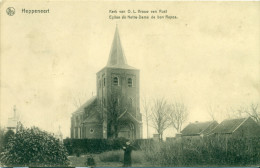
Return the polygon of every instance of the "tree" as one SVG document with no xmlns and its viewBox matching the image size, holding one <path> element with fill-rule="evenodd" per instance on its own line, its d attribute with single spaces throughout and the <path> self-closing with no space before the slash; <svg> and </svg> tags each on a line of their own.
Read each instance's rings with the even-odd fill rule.
<svg viewBox="0 0 260 168">
<path fill-rule="evenodd" d="M 89 97 L 86 91 L 82 90 L 84 91 L 74 91 L 70 94 L 72 95 L 71 97 L 72 101 L 71 99 L 72 105 L 76 108 L 82 107 L 80 106 L 85 103 L 86 100 L 87 102 L 88 97 Z M 92 95 L 93 97 L 93 92 Z"/>
<path fill-rule="evenodd" d="M 216 120 L 216 115 L 217 111 L 215 107 L 216 106 L 214 106 L 211 104 L 207 106 L 207 111 L 211 119 L 214 121 Z"/>
<path fill-rule="evenodd" d="M 189 114 L 187 106 L 182 102 L 180 101 L 175 101 L 175 102 L 170 104 L 170 115 L 169 115 L 171 122 L 172 126 L 175 128 L 178 133 L 180 133 L 180 132 L 182 128 L 183 123 L 187 120 Z"/>
<path fill-rule="evenodd" d="M 4 138 L 5 132 L 4 134 L 4 130 L 0 125 L 0 153 L 3 151 L 4 147 Z"/>
<path fill-rule="evenodd" d="M 14 136 L 15 133 L 13 132 L 15 131 L 9 130 L 4 134 L 3 141 L 3 147 L 5 147 L 8 143 L 9 139 L 13 137 L 11 136 Z"/>
<path fill-rule="evenodd" d="M 253 104 L 246 106 L 240 106 L 238 110 L 236 111 L 241 114 L 245 114 L 245 115 L 250 117 L 256 121 L 256 122 L 260 124 L 260 110 L 258 108 L 258 104 L 251 103 Z"/>
<path fill-rule="evenodd" d="M 147 138 L 149 138 L 149 121 L 151 117 L 150 110 L 150 102 L 146 99 L 148 98 L 143 98 L 142 101 L 142 106 L 144 111 L 144 115 L 146 123 L 147 131 Z"/>
<path fill-rule="evenodd" d="M 154 103 L 151 109 L 152 127 L 156 129 L 156 130 L 159 135 L 161 142 L 163 138 L 163 133 L 166 128 L 168 128 L 171 123 L 170 124 L 170 119 L 168 114 L 169 112 L 169 107 L 165 99 L 161 98 L 162 99 L 158 99 L 154 100 Z"/>
<path fill-rule="evenodd" d="M 1 161 L 3 165 L 10 166 L 68 166 L 69 162 L 67 157 L 68 155 L 66 150 L 62 143 L 57 139 L 53 135 L 41 130 L 37 127 L 27 128 L 22 127 L 24 126 L 19 126 L 17 133 L 10 137 L 6 146 L 5 147 L 4 152 L 1 153 Z"/>
<path fill-rule="evenodd" d="M 109 99 L 107 100 L 107 104 L 103 100 L 104 110 L 106 110 L 107 114 L 105 113 L 104 112 L 105 116 L 103 117 L 107 118 L 108 126 L 108 137 L 111 138 L 118 138 L 119 128 L 122 123 L 119 120 L 119 116 L 128 109 L 127 108 L 125 105 L 124 107 L 122 106 L 124 99 L 124 97 L 123 97 L 118 94 L 109 94 L 111 95 Z"/>
</svg>

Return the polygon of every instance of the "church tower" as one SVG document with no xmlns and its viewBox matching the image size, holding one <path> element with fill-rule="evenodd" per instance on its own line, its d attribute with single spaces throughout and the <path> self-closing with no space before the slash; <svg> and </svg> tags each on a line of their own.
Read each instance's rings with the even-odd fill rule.
<svg viewBox="0 0 260 168">
<path fill-rule="evenodd" d="M 97 94 L 80 106 L 76 111 L 72 113 L 71 120 L 71 138 L 80 139 L 101 139 L 123 137 L 129 139 L 138 139 L 142 138 L 142 117 L 140 112 L 139 77 L 139 70 L 128 65 L 121 43 L 118 28 L 116 27 L 107 65 L 96 74 L 96 80 Z"/>
<path fill-rule="evenodd" d="M 131 139 L 137 139 L 142 138 L 142 117 L 140 113 L 139 74 L 140 74 L 139 70 L 133 67 L 128 65 L 122 46 L 119 34 L 118 26 L 116 28 L 111 48 L 107 65 L 96 74 L 97 84 L 97 102 L 102 112 L 103 126 L 103 138 L 123 137 Z"/>
</svg>

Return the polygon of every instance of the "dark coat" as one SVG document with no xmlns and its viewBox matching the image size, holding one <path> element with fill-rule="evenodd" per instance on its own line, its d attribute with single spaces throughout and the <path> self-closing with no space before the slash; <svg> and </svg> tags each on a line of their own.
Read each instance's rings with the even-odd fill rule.
<svg viewBox="0 0 260 168">
<path fill-rule="evenodd" d="M 133 148 L 134 147 L 130 145 L 126 145 L 124 149 L 124 165 L 122 166 L 127 167 L 131 167 L 132 166 L 132 162 L 131 155 Z"/>
</svg>

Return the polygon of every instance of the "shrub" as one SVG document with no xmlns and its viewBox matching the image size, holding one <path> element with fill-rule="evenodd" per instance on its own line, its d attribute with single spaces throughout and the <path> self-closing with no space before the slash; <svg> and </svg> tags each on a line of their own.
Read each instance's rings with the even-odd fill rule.
<svg viewBox="0 0 260 168">
<path fill-rule="evenodd" d="M 68 139 L 64 139 L 64 145 L 66 148 L 70 156 L 71 155 L 75 155 L 79 156 L 80 154 L 97 153 L 101 153 L 107 151 L 116 150 L 120 150 L 127 140 L 125 138 L 109 139 L 72 139 L 66 138 Z"/>
<path fill-rule="evenodd" d="M 9 139 L 13 137 L 11 136 L 14 136 L 15 133 L 11 130 L 9 130 L 4 134 L 3 141 L 3 147 L 5 147 L 8 143 Z"/>
<path fill-rule="evenodd" d="M 4 142 L 4 128 L 3 130 L 0 126 L 0 154 L 4 149 L 4 145 L 5 147 Z"/>
<path fill-rule="evenodd" d="M 100 161 L 105 162 L 123 162 L 124 158 L 124 154 L 123 150 L 114 150 L 116 151 L 111 151 L 105 152 L 100 154 L 99 157 Z M 131 155 L 132 161 L 132 163 L 141 163 L 145 160 L 143 159 L 144 157 L 144 153 L 141 151 L 133 151 Z"/>
<path fill-rule="evenodd" d="M 207 137 L 202 139 L 200 138 L 197 139 L 193 138 L 186 139 L 186 138 L 166 142 L 156 143 L 150 146 L 143 146 L 142 148 L 145 154 L 146 161 L 151 161 L 154 165 L 165 166 L 196 166 L 221 165 L 225 166 L 248 165 L 260 165 L 260 138 L 211 138 Z"/>
<path fill-rule="evenodd" d="M 117 150 L 115 151 L 111 151 L 102 153 L 99 155 L 99 159 L 103 162 L 119 162 L 123 160 L 123 158 L 124 152 L 121 150 Z"/>
<path fill-rule="evenodd" d="M 60 141 L 50 134 L 46 132 L 42 131 L 38 127 L 26 128 L 20 127 L 15 135 L 10 137 L 6 146 L 5 147 L 4 152 L 1 153 L 1 161 L 3 165 L 10 166 L 67 166 L 69 162 L 68 161 L 66 149 L 64 147 L 60 142 Z"/>
</svg>

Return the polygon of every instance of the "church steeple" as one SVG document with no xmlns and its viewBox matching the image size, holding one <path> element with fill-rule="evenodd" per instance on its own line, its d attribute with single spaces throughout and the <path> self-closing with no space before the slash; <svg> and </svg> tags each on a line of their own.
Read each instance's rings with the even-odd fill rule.
<svg viewBox="0 0 260 168">
<path fill-rule="evenodd" d="M 116 66 L 121 67 L 127 65 L 127 61 L 125 56 L 124 53 L 121 43 L 120 37 L 119 34 L 118 26 L 116 26 L 116 28 L 113 41 L 110 52 L 109 59 L 107 63 L 108 68 L 109 67 L 111 66 L 114 67 L 118 67 Z"/>
</svg>

